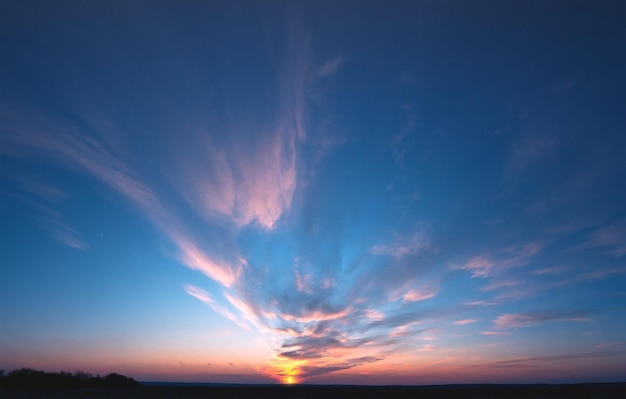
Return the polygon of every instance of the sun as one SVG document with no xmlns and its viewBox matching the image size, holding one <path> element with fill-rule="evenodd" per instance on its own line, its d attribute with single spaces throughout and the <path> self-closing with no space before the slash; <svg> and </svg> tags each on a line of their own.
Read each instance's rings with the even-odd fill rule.
<svg viewBox="0 0 626 399">
<path fill-rule="evenodd" d="M 296 381 L 294 377 L 292 376 L 287 376 L 284 378 L 284 382 L 287 384 L 291 385 L 295 383 Z"/>
</svg>

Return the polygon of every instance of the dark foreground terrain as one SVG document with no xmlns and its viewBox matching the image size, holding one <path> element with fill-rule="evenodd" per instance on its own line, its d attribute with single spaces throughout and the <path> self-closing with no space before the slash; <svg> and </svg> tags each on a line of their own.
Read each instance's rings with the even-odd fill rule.
<svg viewBox="0 0 626 399">
<path fill-rule="evenodd" d="M 610 384 L 534 385 L 463 385 L 398 387 L 378 386 L 373 387 L 359 386 L 316 386 L 228 385 L 192 384 L 144 384 L 140 387 L 128 388 L 90 388 L 66 390 L 40 390 L 34 389 L 0 390 L 0 399 L 118 399 L 228 399 L 262 399 L 266 398 L 287 399 L 347 398 L 380 399 L 394 398 L 453 399 L 490 399 L 503 398 L 538 399 L 626 399 L 626 383 Z"/>
</svg>

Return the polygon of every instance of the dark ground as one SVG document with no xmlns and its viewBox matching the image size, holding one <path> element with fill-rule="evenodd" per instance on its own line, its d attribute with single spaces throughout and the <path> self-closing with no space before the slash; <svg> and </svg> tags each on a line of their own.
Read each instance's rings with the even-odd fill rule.
<svg viewBox="0 0 626 399">
<path fill-rule="evenodd" d="M 446 398 L 457 399 L 495 399 L 499 398 L 534 399 L 626 399 L 626 382 L 613 384 L 525 385 L 462 385 L 402 387 L 374 386 L 289 386 L 255 385 L 147 384 L 140 388 L 105 388 L 50 391 L 24 390 L 0 390 L 0 399 L 167 399 L 280 399 L 355 398 L 370 399 L 405 398 L 442 399 Z"/>
</svg>

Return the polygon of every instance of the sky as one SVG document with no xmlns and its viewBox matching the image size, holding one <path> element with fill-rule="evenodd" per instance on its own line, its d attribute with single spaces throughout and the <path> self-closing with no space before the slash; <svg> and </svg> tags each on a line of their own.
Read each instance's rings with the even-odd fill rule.
<svg viewBox="0 0 626 399">
<path fill-rule="evenodd" d="M 619 1 L 227 1 L 4 1 L 0 10 L 0 369 L 32 368 L 53 371 L 118 372 L 142 381 L 191 381 L 239 383 L 392 384 L 583 382 L 626 380 L 626 18 L 626 5 Z"/>
</svg>

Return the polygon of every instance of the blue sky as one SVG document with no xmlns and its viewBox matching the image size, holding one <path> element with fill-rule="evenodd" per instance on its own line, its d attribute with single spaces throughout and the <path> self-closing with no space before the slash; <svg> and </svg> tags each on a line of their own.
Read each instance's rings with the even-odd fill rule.
<svg viewBox="0 0 626 399">
<path fill-rule="evenodd" d="M 626 13 L 621 2 L 357 2 L 54 2 L 2 2 L 0 92 L 0 268 L 0 367 L 125 373 L 141 380 L 237 382 L 420 384 L 483 382 L 559 382 L 624 380 L 626 352 L 626 109 Z"/>
</svg>

